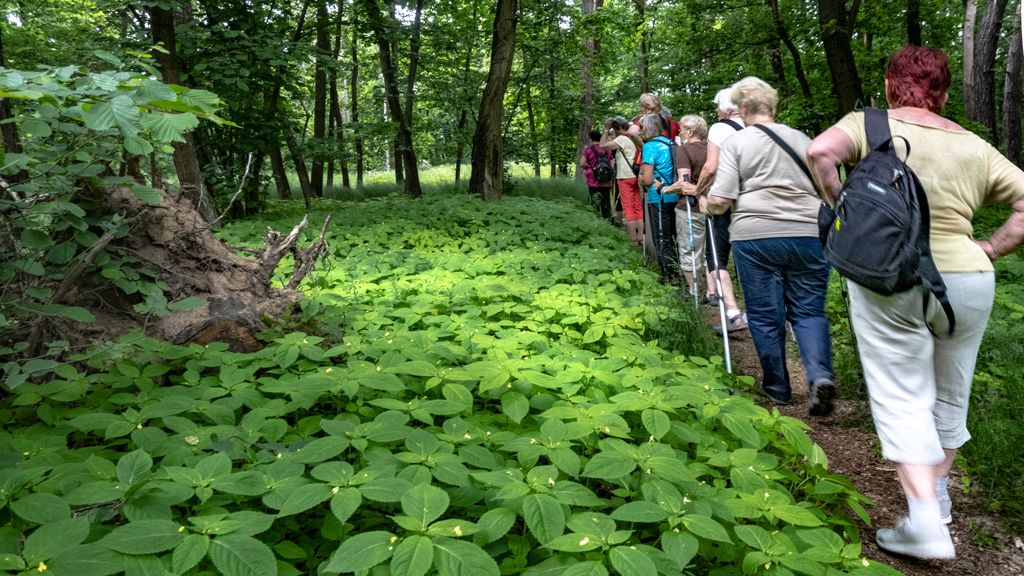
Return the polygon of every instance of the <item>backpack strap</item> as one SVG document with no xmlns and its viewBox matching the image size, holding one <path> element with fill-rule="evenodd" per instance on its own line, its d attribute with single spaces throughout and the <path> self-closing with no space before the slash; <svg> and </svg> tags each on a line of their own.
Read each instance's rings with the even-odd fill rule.
<svg viewBox="0 0 1024 576">
<path fill-rule="evenodd" d="M 768 128 L 760 124 L 755 124 L 754 127 L 759 129 L 767 135 L 787 153 L 801 169 L 808 178 L 814 187 L 814 180 L 805 162 L 784 140 Z"/>
<path fill-rule="evenodd" d="M 891 141 L 892 137 L 888 121 L 888 115 L 886 110 L 869 107 L 864 108 L 865 118 L 865 126 L 869 149 L 874 150 L 882 149 Z"/>
<path fill-rule="evenodd" d="M 725 119 L 721 121 L 723 122 L 734 128 L 736 131 L 740 131 L 744 129 L 744 126 L 741 125 L 735 121 L 731 119 Z"/>
<path fill-rule="evenodd" d="M 928 296 L 933 295 L 941 306 L 949 324 L 947 333 L 937 334 L 929 328 L 935 338 L 944 339 L 952 336 L 956 325 L 955 315 L 947 294 L 947 289 L 931 255 L 930 246 L 930 211 L 925 191 L 916 175 L 912 175 L 920 217 L 920 227 L 915 244 L 921 255 L 919 262 L 918 269 L 922 287 L 923 317 L 927 317 Z"/>
</svg>

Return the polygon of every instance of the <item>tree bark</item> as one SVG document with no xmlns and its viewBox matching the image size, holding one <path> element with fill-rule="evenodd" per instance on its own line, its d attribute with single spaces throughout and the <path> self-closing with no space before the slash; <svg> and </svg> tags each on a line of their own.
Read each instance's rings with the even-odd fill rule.
<svg viewBox="0 0 1024 576">
<path fill-rule="evenodd" d="M 649 49 L 648 28 L 645 13 L 645 4 L 646 0 L 635 0 L 635 4 L 637 13 L 637 29 L 639 30 L 640 42 L 639 46 L 640 60 L 640 89 L 641 93 L 646 93 L 650 92 L 649 81 Z"/>
<path fill-rule="evenodd" d="M 397 123 L 397 141 L 406 169 L 404 188 L 406 194 L 412 198 L 419 198 L 422 193 L 419 180 L 416 157 L 412 145 L 410 128 L 403 113 L 398 94 L 396 71 L 392 59 L 391 46 L 387 39 L 390 28 L 390 24 L 377 5 L 375 0 L 362 0 L 365 12 L 369 17 L 378 46 L 382 72 L 389 111 L 393 122 Z"/>
<path fill-rule="evenodd" d="M 338 90 L 338 75 L 337 64 L 341 55 L 342 25 L 342 19 L 344 7 L 344 2 L 339 2 L 336 21 L 335 42 L 332 57 L 333 64 L 328 71 L 328 76 L 330 92 L 330 118 L 333 129 L 330 133 L 337 141 L 337 148 L 340 152 L 337 156 L 342 176 L 342 185 L 350 189 L 350 179 L 347 161 L 347 150 L 345 143 L 344 119 L 342 113 Z M 335 156 L 332 154 L 329 166 L 330 168 L 329 180 L 332 180 Z"/>
<path fill-rule="evenodd" d="M 284 164 L 281 149 L 277 147 L 272 147 L 269 151 L 271 161 L 272 173 L 275 180 L 278 197 L 283 200 L 291 199 L 291 191 Z"/>
<path fill-rule="evenodd" d="M 414 86 L 418 71 L 419 57 L 421 42 L 421 20 L 424 0 L 417 0 L 415 15 L 410 41 L 410 54 L 409 69 L 405 94 L 405 107 L 406 123 L 411 128 L 413 124 L 413 107 Z"/>
<path fill-rule="evenodd" d="M 976 37 L 972 74 L 971 98 L 965 101 L 965 110 L 967 118 L 972 121 L 981 123 L 986 129 L 988 139 L 993 142 L 997 142 L 997 135 L 995 100 L 995 67 L 1001 27 L 1008 0 L 986 0 L 985 7 Z"/>
<path fill-rule="evenodd" d="M 856 20 L 856 11 L 859 6 L 858 0 L 854 0 L 854 6 L 848 13 L 846 9 L 846 0 L 818 0 L 818 16 L 826 58 L 840 108 L 840 115 L 854 110 L 858 102 L 863 100 L 862 88 L 850 42 L 849 25 Z"/>
<path fill-rule="evenodd" d="M 906 20 L 908 44 L 915 46 L 922 46 L 920 15 L 920 0 L 907 0 Z"/>
<path fill-rule="evenodd" d="M 359 63 L 358 56 L 358 39 L 357 32 L 359 24 L 355 10 L 353 10 L 351 44 L 350 51 L 352 63 L 352 68 L 350 77 L 351 109 L 351 121 L 357 125 L 359 121 L 358 98 Z M 356 159 L 356 184 L 360 189 L 363 185 L 364 165 L 364 157 L 363 140 L 361 135 L 357 130 L 354 135 L 354 140 Z"/>
<path fill-rule="evenodd" d="M 535 116 L 532 104 L 532 100 L 531 96 L 532 88 L 527 85 L 526 103 L 528 115 L 528 120 L 532 154 L 532 160 L 535 177 L 541 178 L 541 168 L 538 141 L 535 122 Z"/>
<path fill-rule="evenodd" d="M 14 117 L 9 98 L 0 98 L 0 121 L 4 121 L 0 126 L 0 133 L 2 133 L 2 145 L 5 153 L 22 153 L 22 149 L 17 124 L 12 121 Z M 26 170 L 20 170 L 15 174 L 5 177 L 7 184 L 12 185 L 20 184 L 28 180 L 28 174 Z M 6 22 L 0 24 L 0 67 L 6 67 L 2 40 L 3 32 Z"/>
<path fill-rule="evenodd" d="M 788 32 L 788 28 L 781 17 L 778 2 L 778 0 L 766 0 L 771 9 L 773 21 L 780 39 L 786 47 L 790 54 L 794 62 L 795 73 L 803 95 L 808 100 L 812 99 L 812 95 L 804 71 L 800 53 Z"/>
<path fill-rule="evenodd" d="M 1024 166 L 1024 148 L 1022 148 L 1022 100 L 1024 96 L 1022 88 L 1022 66 L 1024 66 L 1024 45 L 1022 45 L 1021 16 L 1021 5 L 1018 4 L 1015 14 L 1013 26 L 1013 33 L 1009 40 L 1004 91 L 1002 122 L 1003 136 L 1002 140 L 1004 152 L 1007 158 L 1019 167 Z"/>
<path fill-rule="evenodd" d="M 457 137 L 456 150 L 455 183 L 459 183 L 461 175 L 462 161 L 464 153 L 465 141 L 463 133 L 468 117 L 469 109 L 472 101 L 472 97 L 469 88 L 469 76 L 472 59 L 475 49 L 475 35 L 474 39 L 468 43 L 462 80 L 463 90 L 463 105 L 460 115 L 455 136 Z M 477 2 L 473 1 L 473 12 L 471 21 L 476 22 L 478 13 Z"/>
<path fill-rule="evenodd" d="M 548 88 L 549 96 L 549 149 L 550 177 L 553 178 L 557 177 L 556 145 L 559 134 L 559 128 L 556 121 L 555 110 L 556 93 L 555 72 L 554 64 L 550 64 L 547 69 L 549 84 Z"/>
<path fill-rule="evenodd" d="M 307 211 L 311 209 L 311 205 L 313 193 L 305 163 L 299 154 L 298 145 L 294 135 L 291 131 L 287 131 L 286 142 L 293 161 Z"/>
<path fill-rule="evenodd" d="M 473 140 L 472 161 L 472 171 L 470 181 L 470 193 L 480 196 L 485 201 L 500 200 L 502 193 L 503 143 L 501 135 L 503 103 L 511 72 L 515 46 L 518 0 L 497 0 L 493 30 L 489 71 L 480 106 L 476 130 Z"/>
<path fill-rule="evenodd" d="M 173 159 L 180 186 L 180 193 L 190 201 L 207 222 L 213 222 L 218 216 L 213 202 L 205 188 L 191 132 L 184 134 L 185 142 L 173 142 Z M 162 44 L 166 52 L 157 50 L 152 53 L 161 70 L 162 80 L 165 84 L 181 85 L 181 76 L 176 53 L 175 21 L 172 11 L 154 4 L 149 9 L 153 44 Z"/>
<path fill-rule="evenodd" d="M 603 0 L 582 0 L 582 14 L 585 22 L 581 71 L 581 82 L 582 86 L 581 103 L 583 112 L 580 118 L 576 155 L 577 159 L 583 152 L 584 148 L 590 144 L 590 133 L 593 123 L 594 82 L 591 72 L 592 62 L 600 51 L 600 41 L 596 36 L 596 31 L 594 27 L 586 24 L 587 17 L 595 13 L 597 9 L 603 7 Z M 576 164 L 575 178 L 580 179 L 585 177 L 585 171 Z M 533 116 L 531 108 L 528 112 L 532 124 Z M 528 95 L 528 108 L 530 108 Z"/>
<path fill-rule="evenodd" d="M 974 95 L 973 82 L 973 69 L 977 12 L 977 5 L 976 0 L 963 0 L 965 8 L 965 18 L 963 30 L 963 93 L 965 109 L 972 108 L 973 104 L 972 100 Z"/>
<path fill-rule="evenodd" d="M 326 132 L 327 100 L 328 96 L 327 75 L 328 62 L 331 48 L 328 23 L 329 15 L 327 8 L 327 0 L 318 0 L 317 8 L 316 59 L 316 68 L 314 82 L 314 111 L 313 125 L 314 153 L 312 159 L 311 182 L 313 193 L 318 197 L 323 197 L 324 173 L 324 161 L 323 150 Z"/>
</svg>

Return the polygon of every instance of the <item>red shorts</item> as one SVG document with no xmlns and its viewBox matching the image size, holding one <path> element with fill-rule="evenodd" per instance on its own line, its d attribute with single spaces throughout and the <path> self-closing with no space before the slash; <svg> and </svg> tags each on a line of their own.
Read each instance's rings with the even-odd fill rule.
<svg viewBox="0 0 1024 576">
<path fill-rule="evenodd" d="M 642 196 L 637 177 L 626 179 L 618 179 L 617 182 L 624 216 L 626 220 L 643 220 L 643 215 Z"/>
</svg>

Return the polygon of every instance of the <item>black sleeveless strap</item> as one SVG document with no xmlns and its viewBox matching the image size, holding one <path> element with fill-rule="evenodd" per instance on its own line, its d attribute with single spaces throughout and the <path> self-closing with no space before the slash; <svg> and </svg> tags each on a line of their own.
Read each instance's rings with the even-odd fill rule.
<svg viewBox="0 0 1024 576">
<path fill-rule="evenodd" d="M 771 130 L 760 124 L 755 124 L 754 127 L 759 129 L 767 135 L 787 153 L 795 162 L 798 165 L 814 186 L 814 180 L 805 162 L 787 143 Z"/>
<path fill-rule="evenodd" d="M 744 126 L 731 119 L 725 119 L 721 121 L 727 124 L 732 127 L 737 131 L 740 131 L 744 129 Z"/>
<path fill-rule="evenodd" d="M 892 137 L 888 122 L 888 115 L 886 110 L 868 107 L 864 109 L 865 119 L 865 126 L 868 145 L 870 150 L 876 150 L 881 149 L 891 141 Z"/>
</svg>

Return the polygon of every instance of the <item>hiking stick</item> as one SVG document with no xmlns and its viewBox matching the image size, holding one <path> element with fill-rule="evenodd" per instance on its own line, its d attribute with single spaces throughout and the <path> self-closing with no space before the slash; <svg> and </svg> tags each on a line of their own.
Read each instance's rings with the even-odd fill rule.
<svg viewBox="0 0 1024 576">
<path fill-rule="evenodd" d="M 699 310 L 698 289 L 698 282 L 696 270 L 696 264 L 695 245 L 691 210 L 688 198 L 685 201 L 687 209 L 687 217 L 689 229 L 690 245 L 690 255 L 692 268 L 693 282 L 693 292 L 696 310 Z"/>
<path fill-rule="evenodd" d="M 643 213 L 642 226 L 642 247 L 644 258 L 644 268 L 649 264 L 648 255 L 646 251 L 646 230 L 649 219 L 646 198 L 642 198 Z"/>
<path fill-rule="evenodd" d="M 729 330 L 728 329 L 724 298 L 722 298 L 723 288 L 721 280 L 717 249 L 714 238 L 714 229 L 711 215 L 706 219 L 707 233 L 711 239 L 712 256 L 716 265 L 715 274 L 717 289 L 719 296 L 719 305 L 725 355 L 725 363 L 727 372 L 731 374 L 731 364 L 730 351 L 728 337 Z"/>
</svg>

